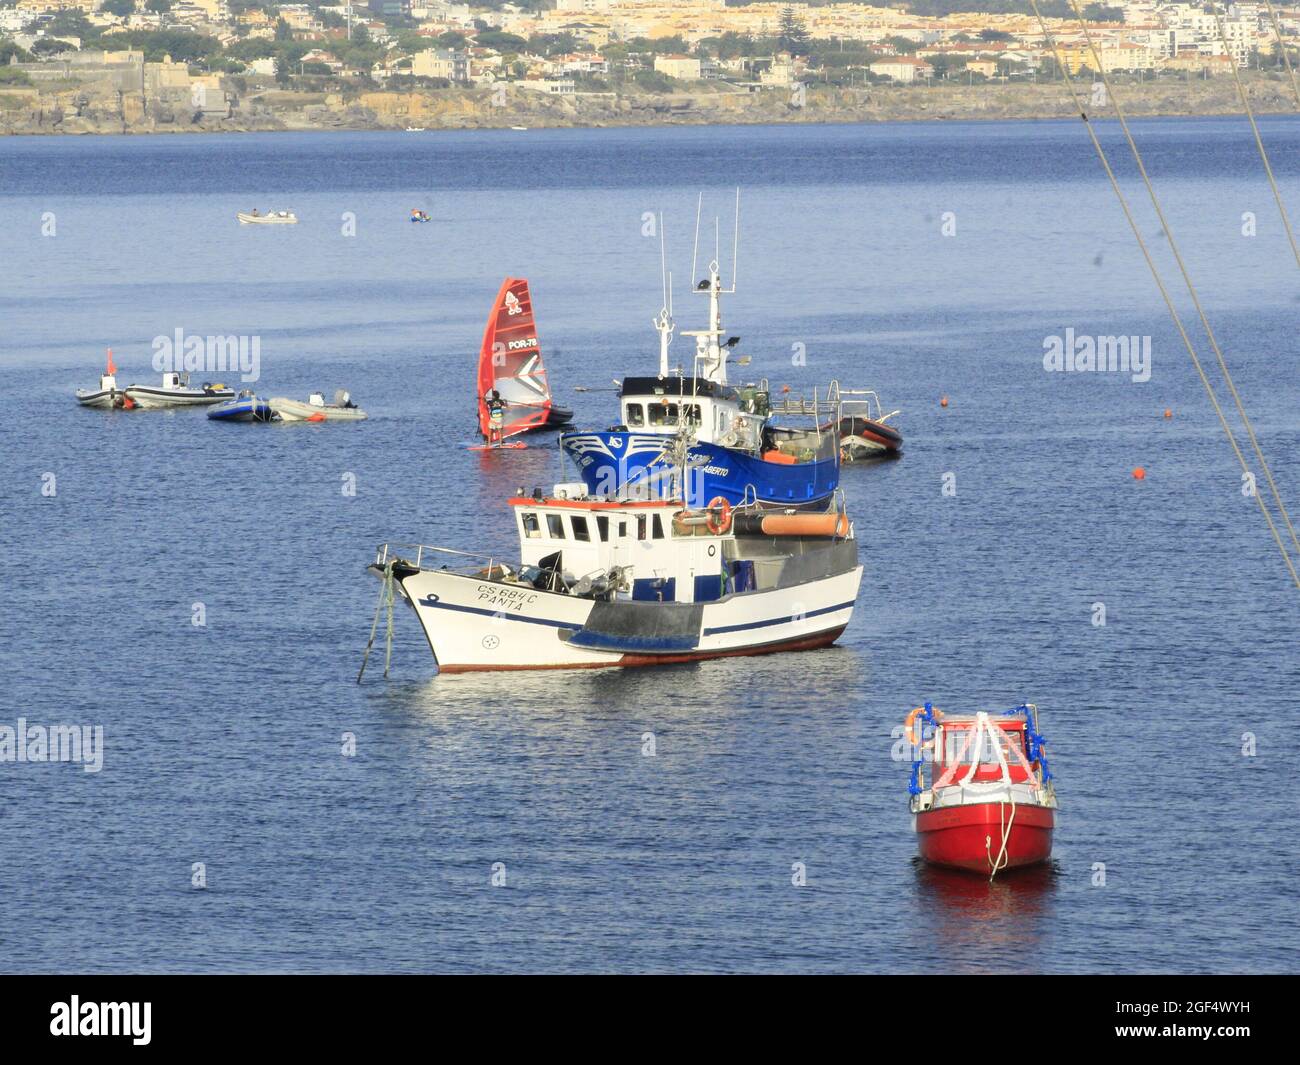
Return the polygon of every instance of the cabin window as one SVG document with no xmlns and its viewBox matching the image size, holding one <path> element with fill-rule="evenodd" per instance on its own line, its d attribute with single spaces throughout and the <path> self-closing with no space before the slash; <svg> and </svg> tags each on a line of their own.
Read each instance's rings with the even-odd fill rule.
<svg viewBox="0 0 1300 1065">
<path fill-rule="evenodd" d="M 596 519 L 598 535 L 601 542 L 607 542 L 609 538 L 609 520 L 608 516 L 602 515 L 598 515 Z"/>
<path fill-rule="evenodd" d="M 644 416 L 642 404 L 636 403 L 629 403 L 626 408 L 627 426 L 644 426 Z"/>
<path fill-rule="evenodd" d="M 627 523 L 624 521 L 620 521 L 618 525 L 618 535 L 620 539 L 627 537 Z"/>
<path fill-rule="evenodd" d="M 637 515 L 637 540 L 644 541 L 647 537 L 647 519 L 645 515 Z"/>
<path fill-rule="evenodd" d="M 651 425 L 671 425 L 677 423 L 678 415 L 678 408 L 676 404 L 656 403 L 650 405 L 649 418 Z"/>
<path fill-rule="evenodd" d="M 657 540 L 665 538 L 660 514 L 655 514 L 652 518 L 652 537 Z"/>
<path fill-rule="evenodd" d="M 526 512 L 522 514 L 522 523 L 525 536 L 529 538 L 538 538 L 541 536 L 539 520 L 537 514 L 532 512 Z"/>
<path fill-rule="evenodd" d="M 551 538 L 556 539 L 564 539 L 565 535 L 562 516 L 557 514 L 549 514 L 547 517 L 548 530 Z"/>
<path fill-rule="evenodd" d="M 571 520 L 572 526 L 573 538 L 577 541 L 590 542 L 590 535 L 587 518 L 584 516 L 573 516 Z"/>
</svg>

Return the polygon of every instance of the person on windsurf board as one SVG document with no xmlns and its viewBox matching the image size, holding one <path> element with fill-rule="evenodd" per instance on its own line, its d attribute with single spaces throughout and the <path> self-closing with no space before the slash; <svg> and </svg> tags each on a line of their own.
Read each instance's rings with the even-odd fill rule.
<svg viewBox="0 0 1300 1065">
<path fill-rule="evenodd" d="M 573 412 L 554 404 L 542 359 L 532 308 L 531 296 L 527 279 L 507 278 L 502 284 L 489 316 L 480 349 L 477 377 L 477 396 L 480 434 L 485 442 L 478 449 L 523 448 L 526 444 L 511 438 L 529 431 L 559 428 L 571 420 Z"/>
</svg>

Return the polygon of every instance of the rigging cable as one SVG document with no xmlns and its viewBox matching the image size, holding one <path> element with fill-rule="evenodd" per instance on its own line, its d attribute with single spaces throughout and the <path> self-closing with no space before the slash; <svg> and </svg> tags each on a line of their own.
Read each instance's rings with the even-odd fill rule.
<svg viewBox="0 0 1300 1065">
<path fill-rule="evenodd" d="M 1094 148 L 1161 295 L 1235 455 L 1244 472 L 1249 473 L 1249 466 L 1237 442 L 1199 357 L 1155 262 L 1093 126 L 1083 106 L 1073 76 L 1062 59 L 1056 39 L 1048 28 L 1037 0 L 1029 0 L 1035 15 L 1058 66 L 1062 71 L 1076 111 L 1082 118 Z M 1300 578 L 1270 513 L 1260 496 L 1256 493 L 1257 502 L 1294 583 L 1300 589 Z"/>
<path fill-rule="evenodd" d="M 1248 94 L 1240 75 L 1236 58 L 1229 50 L 1225 24 L 1216 4 L 1213 11 L 1221 41 L 1230 63 L 1236 88 L 1252 130 L 1259 155 L 1269 181 L 1274 198 L 1279 210 L 1286 234 L 1298 266 L 1300 266 L 1300 251 L 1266 150 L 1248 98 Z"/>
<path fill-rule="evenodd" d="M 1271 0 L 1265 0 L 1278 43 L 1279 48 L 1297 101 L 1297 106 L 1300 107 L 1300 87 L 1297 83 L 1296 77 L 1282 33 L 1276 10 Z"/>
<path fill-rule="evenodd" d="M 1114 92 L 1086 21 L 1080 12 L 1077 0 L 1068 0 L 1079 23 L 1109 100 L 1114 109 L 1149 196 L 1222 374 L 1279 511 L 1298 553 L 1300 553 L 1300 542 L 1250 421 L 1184 260 L 1163 211 L 1118 97 Z M 1284 551 L 1294 579 L 1295 573 L 1288 552 Z M 1285 221 L 1285 213 L 1279 193 L 1278 202 Z M 1265 156 L 1265 164 L 1272 181 L 1272 174 Z M 1289 236 L 1291 231 L 1288 221 L 1286 228 Z M 1300 252 L 1296 260 L 1300 266 Z M 1261 500 L 1261 507 L 1268 512 Z M 1262 141 L 1258 141 L 1262 153 Z M 1296 582 L 1300 588 L 1300 578 Z"/>
</svg>

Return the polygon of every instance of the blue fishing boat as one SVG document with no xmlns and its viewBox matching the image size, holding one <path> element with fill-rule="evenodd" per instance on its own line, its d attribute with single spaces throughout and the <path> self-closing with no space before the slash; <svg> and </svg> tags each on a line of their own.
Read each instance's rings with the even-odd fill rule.
<svg viewBox="0 0 1300 1065">
<path fill-rule="evenodd" d="M 659 375 L 652 377 L 627 377 L 619 390 L 621 422 L 607 430 L 569 432 L 559 442 L 593 496 L 682 499 L 696 507 L 722 500 L 733 506 L 754 503 L 801 507 L 823 507 L 838 488 L 841 456 L 839 423 L 830 404 L 786 402 L 774 409 L 766 380 L 738 388 L 728 384 L 728 361 L 740 339 L 726 336 L 721 325 L 721 296 L 735 292 L 735 281 L 724 291 L 716 257 L 694 291 L 709 296 L 708 328 L 681 333 L 696 340 L 692 371 L 669 370 L 669 347 L 675 327 L 672 317 L 670 279 L 665 271 L 663 307 L 654 322 L 660 338 Z"/>
<path fill-rule="evenodd" d="M 270 422 L 278 419 L 279 415 L 275 412 L 267 401 L 258 397 L 252 391 L 244 390 L 235 398 L 209 408 L 208 417 L 214 420 L 236 422 Z"/>
</svg>

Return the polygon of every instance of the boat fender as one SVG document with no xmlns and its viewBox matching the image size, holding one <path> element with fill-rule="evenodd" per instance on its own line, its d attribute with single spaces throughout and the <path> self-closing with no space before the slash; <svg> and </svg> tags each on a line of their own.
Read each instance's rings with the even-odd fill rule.
<svg viewBox="0 0 1300 1065">
<path fill-rule="evenodd" d="M 711 500 L 707 508 L 709 517 L 707 523 L 708 530 L 714 535 L 723 535 L 730 526 L 732 508 L 728 500 L 722 496 L 718 496 Z"/>
</svg>

